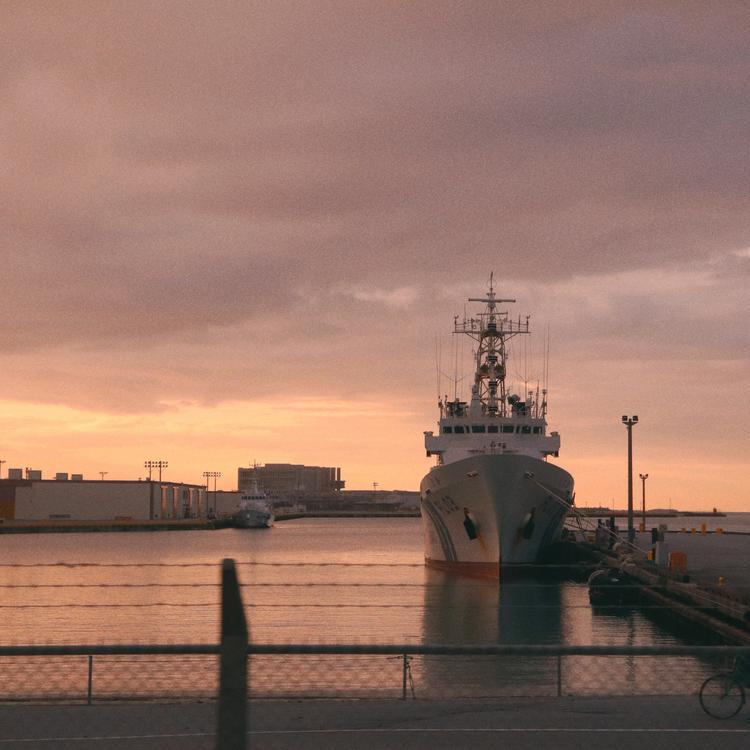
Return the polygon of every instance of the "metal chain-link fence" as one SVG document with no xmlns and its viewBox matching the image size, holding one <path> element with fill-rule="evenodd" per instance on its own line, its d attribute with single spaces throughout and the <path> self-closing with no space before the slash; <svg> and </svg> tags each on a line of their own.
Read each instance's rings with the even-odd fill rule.
<svg viewBox="0 0 750 750">
<path fill-rule="evenodd" d="M 715 647 L 642 647 L 468 646 L 266 645 L 256 644 L 243 647 L 247 660 L 234 654 L 230 670 L 240 677 L 240 693 L 222 692 L 221 646 L 101 646 L 86 653 L 83 647 L 5 647 L 0 650 L 0 745 L 26 747 L 36 738 L 49 744 L 54 738 L 81 746 L 91 737 L 140 739 L 145 747 L 184 747 L 187 739 L 196 747 L 243 747 L 249 732 L 286 732 L 301 723 L 319 730 L 339 728 L 353 721 L 360 730 L 397 717 L 400 722 L 440 718 L 447 709 L 468 711 L 480 706 L 485 717 L 494 711 L 507 718 L 510 706 L 517 716 L 543 704 L 548 715 L 569 710 L 645 721 L 671 716 L 678 723 L 705 718 L 697 698 L 701 686 L 710 675 L 732 670 L 735 660 L 750 658 L 750 648 Z M 241 687 L 247 670 L 249 686 Z"/>
</svg>

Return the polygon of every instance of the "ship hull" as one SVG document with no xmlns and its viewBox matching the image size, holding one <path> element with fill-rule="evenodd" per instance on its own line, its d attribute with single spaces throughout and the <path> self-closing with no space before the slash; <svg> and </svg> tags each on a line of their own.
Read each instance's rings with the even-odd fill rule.
<svg viewBox="0 0 750 750">
<path fill-rule="evenodd" d="M 538 562 L 543 549 L 559 539 L 573 493 L 573 478 L 569 473 L 555 465 L 527 455 L 505 453 L 478 455 L 433 468 L 423 479 L 420 487 L 425 556 L 426 562 L 433 567 L 458 573 L 497 578 L 506 566 Z"/>
<path fill-rule="evenodd" d="M 235 527 L 242 528 L 268 528 L 272 526 L 274 521 L 274 514 L 268 511 L 256 509 L 242 509 L 233 514 L 233 523 Z"/>
</svg>

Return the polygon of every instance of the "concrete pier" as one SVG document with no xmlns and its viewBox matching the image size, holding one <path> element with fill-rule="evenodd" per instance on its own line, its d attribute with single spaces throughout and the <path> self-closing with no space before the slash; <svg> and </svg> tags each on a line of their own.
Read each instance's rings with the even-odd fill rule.
<svg viewBox="0 0 750 750">
<path fill-rule="evenodd" d="M 728 533 L 695 533 L 667 532 L 665 539 L 671 552 L 680 551 L 687 555 L 687 569 L 692 580 L 718 585 L 721 577 L 723 587 L 734 589 L 750 597 L 750 534 Z M 640 548 L 651 549 L 651 534 L 647 533 L 638 533 L 636 543 Z"/>
<path fill-rule="evenodd" d="M 730 533 L 700 533 L 666 532 L 665 539 L 668 546 L 668 553 L 681 552 L 687 556 L 687 565 L 684 576 L 675 570 L 646 561 L 643 555 L 629 553 L 622 546 L 617 553 L 591 543 L 594 535 L 588 534 L 587 548 L 607 566 L 624 571 L 643 585 L 643 594 L 661 605 L 672 609 L 676 614 L 712 629 L 731 641 L 741 644 L 750 644 L 750 534 Z M 646 552 L 653 549 L 651 531 L 637 533 L 635 543 L 640 551 Z M 620 541 L 625 541 L 625 536 L 620 529 Z"/>
<path fill-rule="evenodd" d="M 55 520 L 16 520 L 0 519 L 0 534 L 60 533 L 105 532 L 149 531 L 206 530 L 229 526 L 228 522 L 224 523 L 218 520 L 202 519 L 140 520 L 136 519 L 72 520 L 65 519 Z"/>
</svg>

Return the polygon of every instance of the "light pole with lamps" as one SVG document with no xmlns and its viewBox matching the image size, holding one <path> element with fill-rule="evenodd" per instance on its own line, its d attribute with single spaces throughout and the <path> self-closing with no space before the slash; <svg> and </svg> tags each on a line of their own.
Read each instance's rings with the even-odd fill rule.
<svg viewBox="0 0 750 750">
<path fill-rule="evenodd" d="M 162 476 L 162 469 L 168 468 L 168 461 L 162 460 L 146 460 L 143 466 L 149 470 L 149 482 L 152 478 L 152 469 L 158 469 L 159 473 L 159 481 L 161 484 Z"/>
<path fill-rule="evenodd" d="M 214 506 L 213 511 L 216 516 L 217 491 L 216 486 L 217 479 L 223 475 L 220 471 L 204 471 L 203 475 L 206 479 L 206 487 L 208 490 L 208 483 L 209 479 L 213 478 L 214 482 Z"/>
<path fill-rule="evenodd" d="M 105 476 L 106 475 L 110 472 L 106 471 L 100 471 L 101 479 L 101 481 L 103 481 Z"/>
<path fill-rule="evenodd" d="M 622 423 L 626 426 L 628 435 L 628 516 L 628 543 L 633 544 L 635 537 L 635 531 L 633 523 L 633 492 L 632 459 L 632 429 L 633 425 L 638 423 L 638 416 L 634 415 L 631 417 L 624 415 L 622 417 Z"/>
<path fill-rule="evenodd" d="M 646 532 L 646 512 L 645 489 L 645 485 L 648 478 L 648 473 L 644 474 L 640 473 L 639 476 L 642 482 L 642 531 Z"/>
</svg>

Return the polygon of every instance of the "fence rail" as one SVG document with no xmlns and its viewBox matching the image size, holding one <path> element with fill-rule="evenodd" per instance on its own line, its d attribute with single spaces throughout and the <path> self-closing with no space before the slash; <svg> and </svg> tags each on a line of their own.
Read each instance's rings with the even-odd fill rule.
<svg viewBox="0 0 750 750">
<path fill-rule="evenodd" d="M 738 658 L 750 663 L 750 647 L 720 646 L 614 646 L 385 644 L 238 644 L 230 659 L 221 660 L 221 645 L 178 644 L 71 646 L 0 646 L 0 669 L 3 674 L 0 702 L 99 703 L 117 701 L 188 700 L 221 701 L 222 671 L 233 686 L 228 694 L 238 706 L 248 698 L 324 698 L 329 697 L 422 698 L 536 694 L 554 696 L 594 693 L 621 694 L 683 693 L 694 689 L 707 675 Z M 249 688 L 244 681 L 248 667 L 252 679 Z M 237 707 L 229 715 L 233 717 L 243 709 Z"/>
<path fill-rule="evenodd" d="M 246 654 L 305 655 L 399 655 L 514 656 L 683 656 L 710 657 L 750 657 L 750 646 L 699 645 L 671 646 L 566 645 L 528 644 L 507 645 L 397 644 L 268 644 L 256 643 L 247 645 Z M 218 655 L 221 651 L 221 644 L 105 644 L 101 645 L 32 645 L 0 646 L 0 656 L 82 656 L 175 655 Z"/>
</svg>

